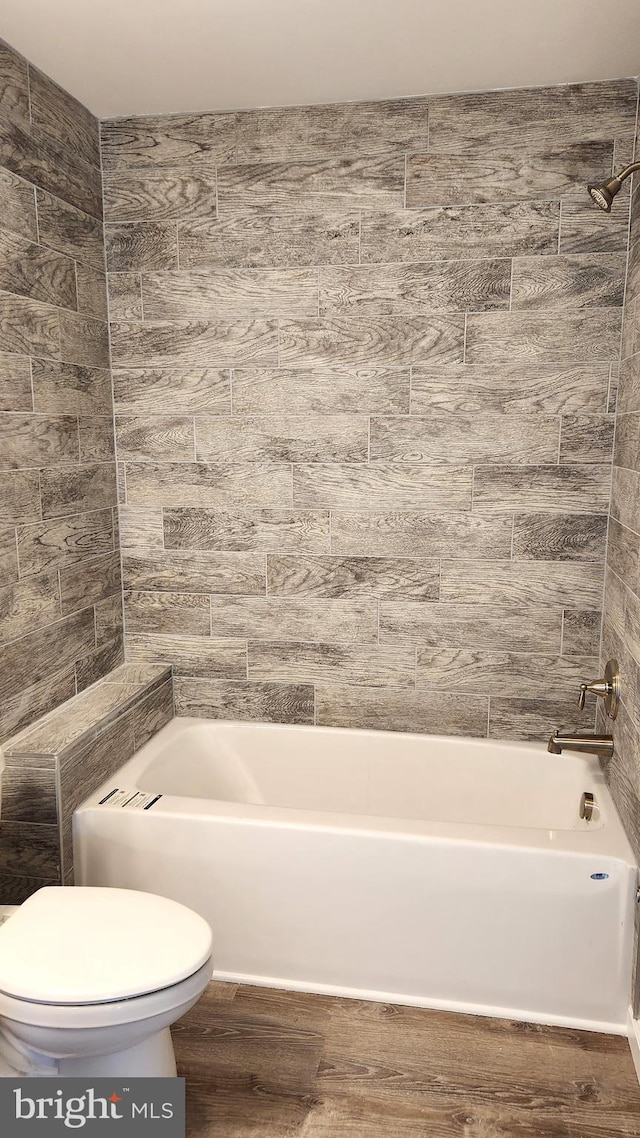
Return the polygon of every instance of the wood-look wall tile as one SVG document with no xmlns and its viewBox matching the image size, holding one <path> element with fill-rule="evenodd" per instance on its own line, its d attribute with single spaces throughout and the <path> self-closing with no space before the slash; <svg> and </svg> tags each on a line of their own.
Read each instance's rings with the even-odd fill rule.
<svg viewBox="0 0 640 1138">
<path fill-rule="evenodd" d="M 258 417 L 235 416 L 210 418 L 201 414 L 195 418 L 196 456 L 197 461 L 245 462 L 260 461 L 293 462 L 367 462 L 369 423 L 365 416 L 347 415 L 316 418 L 307 416 L 273 415 Z"/>
<path fill-rule="evenodd" d="M 291 598 L 225 597 L 211 597 L 212 635 L 225 638 L 248 637 L 252 639 L 371 643 L 376 641 L 378 622 L 377 602 L 371 599 L 325 600 Z"/>
<path fill-rule="evenodd" d="M 614 463 L 616 467 L 623 467 L 637 471 L 640 467 L 640 414 L 634 413 L 619 414 L 616 419 Z"/>
<path fill-rule="evenodd" d="M 637 93 L 634 80 L 621 79 L 605 83 L 601 82 L 532 88 L 513 89 L 436 97 L 430 101 L 429 123 L 430 133 L 430 149 L 457 152 L 477 147 L 511 146 L 528 147 L 548 143 L 554 145 L 560 137 L 564 145 L 585 140 L 611 139 L 634 132 Z"/>
<path fill-rule="evenodd" d="M 52 195 L 56 196 L 98 219 L 102 217 L 102 202 L 100 170 L 83 162 L 77 155 L 72 155 L 65 145 L 55 143 L 32 124 L 23 124 L 14 119 L 0 119 L 0 165 Z"/>
<path fill-rule="evenodd" d="M 261 109 L 241 112 L 237 114 L 237 155 L 239 160 L 268 161 L 277 158 L 296 159 L 344 153 L 350 155 L 358 152 L 368 155 L 383 152 L 427 147 L 428 98 L 410 99 Z"/>
<path fill-rule="evenodd" d="M 61 616 L 60 595 L 57 573 L 51 572 L 12 584 L 0 589 L 0 642 L 15 640 L 42 626 L 56 621 Z"/>
<path fill-rule="evenodd" d="M 206 368 L 171 369 L 159 368 L 154 369 L 141 368 L 137 369 L 113 369 L 114 392 L 116 411 L 181 414 L 185 415 L 200 411 L 210 414 L 229 414 L 231 410 L 230 384 L 231 380 L 229 370 Z"/>
<path fill-rule="evenodd" d="M 96 510 L 115 504 L 117 499 L 115 472 L 113 464 L 91 464 L 64 470 L 41 470 L 42 511 L 44 519 L 64 516 L 75 512 Z"/>
<path fill-rule="evenodd" d="M 624 209 L 607 214 L 598 209 L 586 194 L 584 199 L 578 198 L 563 201 L 559 249 L 560 254 L 572 254 L 625 253 L 628 239 L 628 217 Z M 606 167 L 603 172 L 606 176 Z"/>
<path fill-rule="evenodd" d="M 609 376 L 609 363 L 588 363 L 565 367 L 512 362 L 502 364 L 498 370 L 491 364 L 448 364 L 445 368 L 417 364 L 411 372 L 411 413 L 415 415 L 430 415 L 434 412 L 447 412 L 452 415 L 486 415 L 497 411 L 520 415 L 540 412 L 555 413 L 602 413 L 606 411 Z"/>
<path fill-rule="evenodd" d="M 122 637 L 118 635 L 116 639 L 95 649 L 76 661 L 75 671 L 77 691 L 81 691 L 100 680 L 107 674 L 124 663 L 124 650 Z"/>
<path fill-rule="evenodd" d="M 475 471 L 473 499 L 474 509 L 492 509 L 521 511 L 584 512 L 589 514 L 607 513 L 610 488 L 610 468 L 605 465 L 588 465 L 550 467 L 478 466 Z"/>
<path fill-rule="evenodd" d="M 377 730 L 458 735 L 477 737 L 485 736 L 487 731 L 488 699 L 482 696 L 470 696 L 462 702 L 457 694 L 413 692 L 392 689 L 328 686 L 316 687 L 316 721 L 318 725 Z"/>
<path fill-rule="evenodd" d="M 600 638 L 602 613 L 598 608 L 594 611 L 575 611 L 571 609 L 564 609 L 562 650 L 563 656 L 584 655 L 590 655 L 597 658 L 600 647 Z"/>
<path fill-rule="evenodd" d="M 506 258 L 440 262 L 405 265 L 338 267 L 320 269 L 320 316 L 328 316 L 344 314 L 363 315 L 421 315 L 425 312 L 505 309 L 509 307 L 511 280 L 511 261 Z"/>
<path fill-rule="evenodd" d="M 98 369 L 45 359 L 32 359 L 34 408 L 37 413 L 104 416 L 112 413 L 110 372 L 106 369 Z"/>
<path fill-rule="evenodd" d="M 29 65 L 30 112 L 32 121 L 43 133 L 81 157 L 85 163 L 100 168 L 100 157 L 99 124 L 97 118 L 82 104 L 36 67 Z"/>
<path fill-rule="evenodd" d="M 39 477 L 37 470 L 21 470 L 13 472 L 5 473 L 0 481 L 0 518 L 4 521 L 26 522 L 38 520 L 41 516 Z"/>
<path fill-rule="evenodd" d="M 640 569 L 640 536 L 620 524 L 615 518 L 611 517 L 609 521 L 609 526 L 607 556 L 607 568 L 616 574 L 623 584 L 634 591 L 638 588 L 638 573 Z"/>
<path fill-rule="evenodd" d="M 140 324 L 124 322 L 111 323 L 111 347 L 113 362 L 116 367 L 162 367 L 191 364 L 196 366 L 221 368 L 240 366 L 246 363 L 276 365 L 278 361 L 278 340 L 277 321 L 257 320 L 226 322 L 212 320 L 182 321 L 171 322 L 147 322 Z M 2 330 L 0 309 L 0 335 Z"/>
<path fill-rule="evenodd" d="M 173 694 L 173 684 L 170 680 L 163 684 L 144 699 L 134 705 L 133 713 L 134 738 L 136 751 L 140 749 L 173 718 L 174 711 Z"/>
<path fill-rule="evenodd" d="M 557 254 L 560 213 L 559 202 L 544 201 L 533 203 L 518 203 L 439 207 L 423 210 L 363 213 L 361 231 L 361 258 L 363 263 L 379 263 L 448 260 L 460 258 L 509 257 L 527 254 Z"/>
<path fill-rule="evenodd" d="M 246 212 L 313 211 L 344 209 L 368 209 L 401 208 L 404 203 L 404 154 L 387 154 L 359 157 L 337 157 L 333 155 L 313 161 L 294 161 L 218 166 L 218 208 L 221 215 Z"/>
<path fill-rule="evenodd" d="M 78 312 L 106 321 L 108 317 L 107 294 L 107 284 L 104 272 L 92 266 L 76 263 L 77 302 Z"/>
<path fill-rule="evenodd" d="M 548 361 L 571 364 L 596 360 L 609 361 L 616 359 L 619 350 L 621 321 L 620 309 L 602 308 L 580 313 L 533 313 L 515 312 L 511 313 L 493 312 L 470 314 L 467 318 L 466 341 L 466 360 L 471 363 L 508 363 L 515 360 L 543 364 Z"/>
<path fill-rule="evenodd" d="M 291 684 L 293 685 L 207 680 L 178 677 L 174 681 L 175 710 L 177 715 L 244 721 L 310 724 L 314 723 L 314 689 L 311 685 Z"/>
<path fill-rule="evenodd" d="M 586 183 L 594 176 L 594 170 L 611 168 L 613 153 L 613 141 L 579 141 L 565 145 L 557 137 L 548 145 L 522 146 L 517 143 L 510 148 L 460 154 L 431 152 L 407 154 L 407 207 L 449 206 L 459 204 L 537 200 L 583 194 Z"/>
<path fill-rule="evenodd" d="M 143 270 L 166 269 L 178 269 L 177 227 L 175 222 L 149 222 L 132 223 L 106 223 L 104 233 L 106 264 L 109 272 L 139 272 Z"/>
<path fill-rule="evenodd" d="M 247 649 L 245 640 L 216 638 L 208 636 L 189 636 L 178 634 L 171 635 L 154 633 L 133 633 L 127 637 L 127 658 L 134 662 L 161 663 L 172 664 L 174 676 L 187 676 L 205 678 L 219 678 L 231 680 L 242 680 L 247 678 Z"/>
<path fill-rule="evenodd" d="M 85 367 L 101 368 L 105 369 L 109 367 L 109 336 L 106 322 L 66 311 L 60 311 L 60 354 L 63 361 Z"/>
<path fill-rule="evenodd" d="M 128 505 L 122 505 L 119 510 L 119 524 L 120 544 L 123 549 L 163 549 L 163 517 L 161 508 L 140 507 Z"/>
<path fill-rule="evenodd" d="M 4 586 L 18 580 L 18 562 L 16 532 L 16 526 L 0 523 L 0 585 Z"/>
<path fill-rule="evenodd" d="M 292 505 L 292 485 L 291 466 L 284 464 L 256 463 L 246 464 L 220 464 L 186 463 L 177 464 L 127 463 L 127 504 L 141 506 L 192 507 L 202 506 L 207 508 L 288 505 Z"/>
<path fill-rule="evenodd" d="M 107 279 L 108 283 L 108 294 L 110 319 L 114 321 L 141 321 L 143 317 L 141 286 L 141 275 L 137 273 L 110 272 Z"/>
<path fill-rule="evenodd" d="M 122 587 L 119 550 L 105 555 L 84 559 L 80 562 L 62 567 L 59 571 L 62 603 L 62 611 L 64 615 L 83 609 L 119 592 Z"/>
<path fill-rule="evenodd" d="M 184 318 L 209 318 L 235 320 L 246 318 L 292 318 L 318 315 L 318 274 L 316 269 L 229 269 L 183 271 L 176 273 L 142 273 L 142 299 L 145 320 L 178 320 Z"/>
<path fill-rule="evenodd" d="M 123 555 L 124 588 L 140 590 L 161 590 L 179 592 L 254 595 L 265 595 L 265 556 L 258 553 L 236 552 L 216 552 L 196 550 L 176 550 L 158 551 L 147 550 L 139 553 L 126 551 Z"/>
<path fill-rule="evenodd" d="M 320 214 L 245 214 L 210 222 L 179 222 L 178 235 L 180 263 L 182 269 L 221 267 L 225 268 L 300 267 L 328 264 L 357 264 L 359 259 L 360 213 L 334 212 Z"/>
<path fill-rule="evenodd" d="M 63 832 L 77 806 L 98 788 L 105 779 L 110 777 L 133 755 L 135 748 L 133 725 L 133 713 L 130 711 L 120 717 L 87 745 L 70 748 L 61 764 L 60 777 L 61 808 Z"/>
<path fill-rule="evenodd" d="M 185 166 L 198 168 L 204 162 L 208 168 L 212 163 L 233 160 L 236 152 L 236 115 L 232 113 L 185 114 L 135 116 L 101 122 L 102 159 L 106 172 L 141 167 L 176 167 L 182 170 Z"/>
<path fill-rule="evenodd" d="M 554 691 L 558 698 L 574 699 L 585 676 L 598 667 L 597 661 L 592 654 L 584 654 L 571 659 L 557 655 L 548 656 L 497 650 L 491 651 L 456 648 L 435 649 L 418 647 L 416 681 L 418 689 L 476 693 L 485 695 L 543 699 L 549 694 L 549 676 L 554 675 Z"/>
<path fill-rule="evenodd" d="M 293 683 L 319 683 L 356 684 L 382 688 L 415 686 L 415 653 L 413 648 L 364 647 L 331 643 L 302 644 L 294 642 L 260 642 L 250 640 L 248 646 L 248 675 L 250 680 Z"/>
<path fill-rule="evenodd" d="M 537 257 L 517 258 L 513 259 L 512 309 L 559 309 L 563 310 L 599 307 L 621 307 L 624 297 L 626 260 L 623 253 L 600 254 L 547 257 L 543 260 Z"/>
<path fill-rule="evenodd" d="M 468 513 L 441 513 L 425 511 L 418 508 L 405 513 L 395 512 L 383 513 L 364 511 L 331 512 L 331 553 L 355 556 L 399 556 L 454 557 L 462 547 L 467 557 L 490 558 L 510 557 L 513 524 L 512 515 L 481 516 Z M 426 492 L 420 495 L 420 502 L 424 503 Z"/>
<path fill-rule="evenodd" d="M 173 509 L 164 509 L 164 542 L 167 549 L 193 549 L 309 553 L 328 553 L 330 548 L 330 522 L 329 511 L 269 509 L 258 510 Z"/>
<path fill-rule="evenodd" d="M 462 361 L 464 345 L 464 318 L 461 314 L 447 315 L 400 317 L 396 316 L 376 317 L 332 317 L 280 322 L 279 342 L 281 364 L 305 367 L 374 364 L 405 366 L 435 360 L 445 363 Z"/>
<path fill-rule="evenodd" d="M 573 699 L 558 700 L 554 699 L 501 698 L 493 695 L 490 700 L 489 737 L 497 739 L 513 739 L 538 742 L 545 741 L 557 728 L 560 723 L 565 730 L 580 730 L 593 731 L 594 723 L 594 708 L 590 706 L 582 712 L 577 711 L 577 701 Z"/>
<path fill-rule="evenodd" d="M 316 369 L 281 368 L 277 369 L 236 369 L 233 374 L 233 404 L 235 414 L 308 414 L 319 415 L 349 412 L 387 414 L 406 414 L 409 410 L 409 368 L 397 369 L 366 367 L 351 369 L 337 367 Z"/>
<path fill-rule="evenodd" d="M 95 217 L 80 210 L 54 196 L 38 189 L 37 194 L 38 226 L 41 243 L 104 271 L 105 264 L 104 241 L 102 222 Z"/>
<path fill-rule="evenodd" d="M 194 168 L 188 162 L 182 167 L 144 167 L 123 169 L 118 167 L 105 171 L 103 184 L 105 204 L 105 220 L 119 222 L 137 222 L 216 217 L 216 176 L 215 163 L 208 168 L 203 163 Z"/>
<path fill-rule="evenodd" d="M 209 597 L 194 593 L 154 591 L 145 592 L 133 591 L 124 591 L 124 608 L 127 631 L 133 633 L 159 632 L 164 633 L 181 633 L 205 636 L 210 630 Z"/>
<path fill-rule="evenodd" d="M 57 825 L 46 825 L 33 823 L 5 821 L 0 834 L 0 873 L 11 875 L 25 875 L 41 879 L 48 884 L 60 883 L 59 829 Z"/>
<path fill-rule="evenodd" d="M 379 557 L 305 556 L 298 553 L 294 555 L 274 554 L 267 557 L 267 593 L 274 596 L 311 596 L 331 598 L 358 596 L 420 600 L 438 600 L 440 577 L 438 559 Z"/>
<path fill-rule="evenodd" d="M 3 822 L 30 822 L 57 827 L 58 821 L 55 770 L 22 765 L 19 767 L 13 766 L 5 770 L 3 776 L 3 787 L 2 810 Z"/>
<path fill-rule="evenodd" d="M 426 466 L 407 463 L 379 463 L 367 466 L 316 463 L 295 465 L 293 472 L 293 500 L 295 505 L 338 509 L 405 510 L 420 509 L 427 500 L 432 510 L 467 510 L 471 508 L 472 467 Z"/>
<path fill-rule="evenodd" d="M 16 694 L 3 700 L 0 709 L 0 745 L 19 731 L 46 714 L 76 694 L 75 673 L 73 663 L 30 686 L 25 687 Z M 46 765 L 43 759 L 41 765 Z M 11 765 L 10 758 L 7 765 Z"/>
<path fill-rule="evenodd" d="M 173 415 L 139 415 L 118 413 L 115 420 L 118 455 L 119 460 L 126 461 L 162 460 L 167 461 L 191 461 L 195 455 L 195 439 L 193 418 Z"/>
<path fill-rule="evenodd" d="M 60 359 L 60 326 L 58 310 L 37 301 L 3 292 L 0 296 L 0 351 L 56 358 Z"/>
<path fill-rule="evenodd" d="M 67 416 L 54 417 L 41 415 L 0 412 L 0 470 L 15 469 L 22 467 L 68 465 L 79 462 L 78 424 L 75 418 Z"/>
<path fill-rule="evenodd" d="M 471 604 L 521 607 L 531 605 L 568 606 L 573 605 L 586 609 L 596 610 L 601 607 L 603 584 L 603 565 L 558 561 L 549 562 L 533 561 L 491 561 L 443 560 L 441 564 L 441 578 L 440 601 Z"/>
<path fill-rule="evenodd" d="M 113 423 L 113 418 L 106 416 L 92 418 L 88 417 L 81 417 L 78 422 L 78 427 L 80 446 L 80 463 L 114 461 L 115 451 Z"/>
<path fill-rule="evenodd" d="M 370 461 L 392 461 L 398 463 L 450 463 L 499 462 L 553 464 L 557 463 L 560 434 L 560 417 L 540 414 L 528 417 L 496 414 L 483 416 L 442 413 L 436 411 L 423 418 L 371 418 Z"/>
<path fill-rule="evenodd" d="M 97 645 L 102 646 L 115 640 L 122 640 L 123 632 L 123 607 L 121 590 L 120 588 L 112 595 L 97 601 L 94 606 Z"/>
<path fill-rule="evenodd" d="M 615 518 L 623 525 L 640 534 L 640 473 L 617 468 L 614 464 L 611 488 L 611 516 Z"/>
<path fill-rule="evenodd" d="M 92 649 L 95 644 L 94 615 L 91 608 L 48 625 L 16 641 L 4 646 L 0 660 L 0 686 L 4 697 L 9 698 L 17 695 L 24 689 L 51 677 Z"/>
<path fill-rule="evenodd" d="M 560 463 L 606 463 L 611 462 L 613 450 L 615 420 L 613 415 L 563 415 L 562 420 L 560 451 Z"/>
<path fill-rule="evenodd" d="M 515 560 L 568 561 L 581 561 L 603 563 L 607 545 L 607 515 L 532 512 L 534 513 L 516 513 L 514 521 L 513 556 Z"/>
<path fill-rule="evenodd" d="M 16 175 L 5 169 L 0 169 L 0 215 L 6 228 L 19 234 L 26 239 L 37 241 L 38 235 L 34 187 Z"/>
<path fill-rule="evenodd" d="M 0 290 L 37 300 L 56 306 L 77 310 L 77 301 L 75 263 L 67 257 L 28 241 L 4 229 L 0 233 Z"/>
<path fill-rule="evenodd" d="M 7 118 L 17 118 L 28 122 L 30 117 L 29 98 L 28 65 L 26 59 L 20 55 L 6 42 L 0 40 L 0 113 Z"/>
<path fill-rule="evenodd" d="M 383 601 L 380 605 L 380 644 L 425 644 L 440 648 L 454 647 L 521 652 L 560 652 L 562 610 L 538 606 L 527 606 L 525 610 L 493 605 L 417 602 Z"/>
<path fill-rule="evenodd" d="M 0 411 L 32 411 L 31 367 L 29 358 L 8 353 L 0 353 Z"/>
</svg>

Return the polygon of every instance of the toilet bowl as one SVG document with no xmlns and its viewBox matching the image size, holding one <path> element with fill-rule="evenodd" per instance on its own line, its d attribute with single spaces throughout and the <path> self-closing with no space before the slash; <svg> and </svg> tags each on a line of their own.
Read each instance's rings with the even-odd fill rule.
<svg viewBox="0 0 640 1138">
<path fill-rule="evenodd" d="M 0 927 L 0 1074 L 5 1076 L 34 1075 L 71 1076 L 171 1076 L 177 1074 L 169 1027 L 200 998 L 212 975 L 211 931 L 207 923 L 190 909 L 166 898 L 130 890 L 86 887 L 46 887 L 36 892 L 18 908 L 6 911 Z"/>
</svg>

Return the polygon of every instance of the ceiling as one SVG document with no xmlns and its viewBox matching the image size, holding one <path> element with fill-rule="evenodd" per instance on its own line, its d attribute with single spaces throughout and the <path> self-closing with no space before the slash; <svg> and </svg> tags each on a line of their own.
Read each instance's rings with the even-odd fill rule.
<svg viewBox="0 0 640 1138">
<path fill-rule="evenodd" d="M 163 112 L 227 109 L 386 98 L 429 93 L 562 83 L 634 76 L 640 69 L 640 3 L 636 0 L 0 0 L 0 35 L 102 117 Z"/>
</svg>

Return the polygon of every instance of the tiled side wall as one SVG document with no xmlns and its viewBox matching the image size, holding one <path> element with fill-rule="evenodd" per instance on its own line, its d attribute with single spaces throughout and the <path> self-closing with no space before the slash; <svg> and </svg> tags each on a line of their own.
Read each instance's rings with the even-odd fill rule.
<svg viewBox="0 0 640 1138">
<path fill-rule="evenodd" d="M 602 663 L 615 656 L 620 664 L 622 707 L 614 726 L 615 752 L 607 772 L 614 797 L 636 855 L 640 861 L 640 306 L 640 186 L 635 175 L 631 212 L 631 238 L 624 313 L 621 366 L 617 407 L 612 498 L 608 548 L 602 648 Z"/>
<path fill-rule="evenodd" d="M 138 750 L 173 716 L 172 678 L 167 668 L 122 664 L 96 684 L 6 742 L 4 749 L 7 765 L 3 778 L 2 823 L 0 830 L 0 896 L 5 904 L 19 904 L 40 886 L 74 883 L 72 820 L 74 810 Z"/>
<path fill-rule="evenodd" d="M 115 513 L 116 497 L 108 346 L 98 122 L 88 111 L 15 52 L 0 43 L 0 742 L 93 681 L 122 660 L 120 575 Z"/>
<path fill-rule="evenodd" d="M 116 120 L 103 124 L 105 208 L 124 562 L 126 647 L 129 660 L 173 662 L 179 713 L 540 739 L 557 723 L 576 723 L 577 684 L 597 668 L 613 437 L 612 388 L 618 362 L 627 243 L 628 193 L 608 218 L 589 203 L 584 184 L 626 161 L 632 152 L 637 98 L 635 81 L 360 105 Z"/>
</svg>

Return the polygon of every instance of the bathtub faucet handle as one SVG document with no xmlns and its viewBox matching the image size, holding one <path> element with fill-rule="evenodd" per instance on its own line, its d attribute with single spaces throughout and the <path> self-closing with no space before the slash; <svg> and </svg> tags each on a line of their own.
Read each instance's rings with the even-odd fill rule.
<svg viewBox="0 0 640 1138">
<path fill-rule="evenodd" d="M 603 678 L 580 684 L 578 704 L 580 710 L 584 709 L 587 692 L 603 699 L 606 712 L 610 719 L 615 719 L 618 711 L 620 695 L 620 679 L 617 661 L 613 659 L 607 662 Z"/>
</svg>

